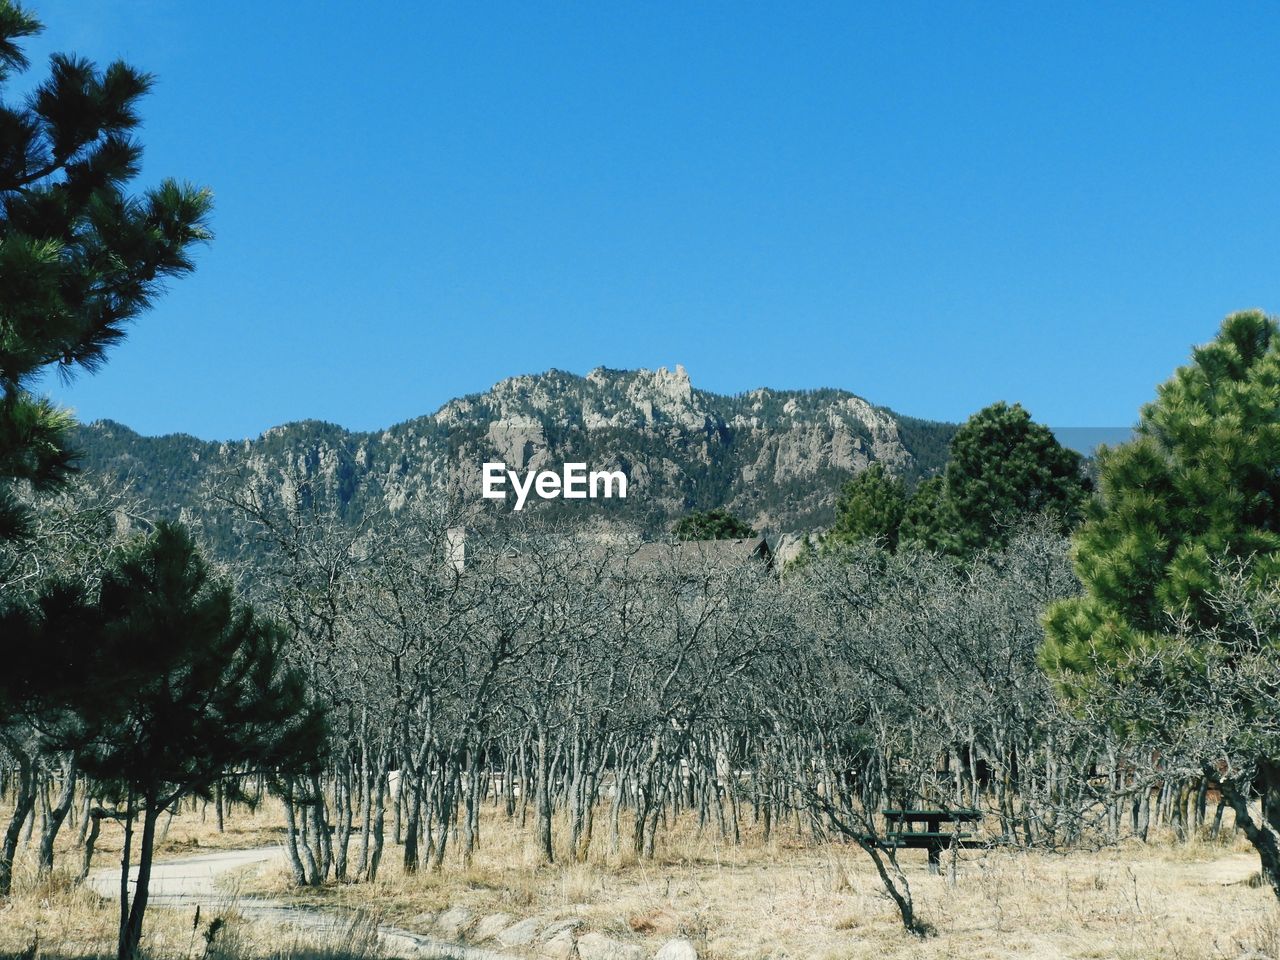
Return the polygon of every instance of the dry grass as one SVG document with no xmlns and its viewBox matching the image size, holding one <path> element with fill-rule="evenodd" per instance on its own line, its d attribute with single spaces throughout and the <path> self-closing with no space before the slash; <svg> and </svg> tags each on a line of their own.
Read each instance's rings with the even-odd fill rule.
<svg viewBox="0 0 1280 960">
<path fill-rule="evenodd" d="M 37 877 L 34 849 L 39 830 L 21 846 L 15 868 L 13 896 L 0 900 L 0 958 L 114 958 L 118 919 L 118 905 L 73 882 L 81 861 L 75 825 L 65 826 L 56 846 L 56 869 L 50 877 Z M 378 955 L 368 924 L 355 924 L 331 942 L 320 942 L 294 930 L 248 922 L 238 915 L 231 896 L 229 905 L 218 911 L 204 911 L 196 925 L 194 913 L 154 907 L 148 911 L 144 947 L 148 957 L 170 960 L 196 958 L 207 960 L 352 960 Z M 278 843 L 284 831 L 274 810 L 251 812 L 240 807 L 219 834 L 211 811 L 188 807 L 173 818 L 157 848 L 157 859 L 177 859 L 213 850 L 250 848 Z M 117 822 L 104 821 L 94 857 L 94 869 L 110 869 L 119 862 L 124 830 Z M 8 810 L 0 810 L 0 822 L 7 822 Z"/>
<path fill-rule="evenodd" d="M 922 851 L 901 854 L 920 914 L 937 932 L 924 942 L 905 935 L 866 855 L 845 846 L 816 847 L 782 836 L 765 843 L 751 835 L 737 848 L 686 822 L 665 835 L 656 862 L 638 862 L 626 852 L 615 857 L 595 846 L 589 863 L 538 864 L 532 833 L 495 817 L 486 822 L 481 849 L 469 869 L 451 861 L 440 874 L 404 875 L 395 857 L 400 851 L 390 846 L 377 884 L 330 885 L 317 891 L 294 892 L 281 868 L 266 868 L 246 882 L 251 888 L 316 904 L 373 910 L 406 929 L 429 933 L 430 914 L 460 904 L 480 916 L 488 913 L 585 919 L 587 928 L 654 948 L 677 934 L 695 940 L 702 956 L 720 960 L 777 960 L 781 958 L 1097 958 L 1205 960 L 1257 954 L 1280 958 L 1280 912 L 1270 891 L 1248 883 L 1257 870 L 1256 856 L 1242 843 L 1134 844 L 1100 852 L 1059 855 L 1008 850 L 963 853 L 954 877 L 928 875 Z"/>
<path fill-rule="evenodd" d="M 223 832 L 218 832 L 212 808 L 205 809 L 202 805 L 188 806 L 171 818 L 161 817 L 156 848 L 157 859 L 173 859 L 216 850 L 243 849 L 281 843 L 285 833 L 278 805 L 269 801 L 254 811 L 237 807 L 233 815 L 225 820 Z M 119 823 L 104 820 L 96 850 L 105 855 L 100 861 L 95 852 L 95 862 L 107 863 L 116 860 L 122 847 L 123 831 Z M 58 838 L 70 847 L 75 838 L 72 832 Z"/>
<path fill-rule="evenodd" d="M 145 956 L 157 960 L 360 960 L 379 956 L 375 931 L 369 921 L 356 921 L 335 937 L 322 939 L 290 929 L 247 922 L 230 906 L 219 911 L 207 911 L 197 919 L 193 912 L 154 908 L 148 912 L 144 945 Z M 25 867 L 16 878 L 14 896 L 0 902 L 0 958 L 19 957 L 29 960 L 114 960 L 118 917 L 116 905 L 73 883 L 69 874 L 59 871 L 41 880 Z"/>
<path fill-rule="evenodd" d="M 37 879 L 30 859 L 22 858 L 15 873 L 14 896 L 0 901 L 0 956 L 19 956 L 34 950 L 38 956 L 92 957 L 114 955 L 118 916 L 116 904 L 107 903 L 87 889 L 73 884 L 69 874 L 60 869 L 51 876 Z M 148 936 L 160 949 L 171 952 L 181 941 L 185 946 L 184 919 L 164 911 L 157 911 L 148 922 Z"/>
<path fill-rule="evenodd" d="M 1270 891 L 1256 883 L 1257 861 L 1245 843 L 1127 844 L 1115 849 L 1058 855 L 1007 850 L 963 853 L 954 878 L 928 875 L 922 851 L 902 853 L 919 913 L 937 932 L 922 942 L 904 934 L 865 854 L 845 846 L 816 847 L 782 832 L 767 843 L 748 830 L 740 847 L 723 841 L 713 828 L 699 832 L 690 820 L 664 833 L 654 862 L 637 862 L 628 850 L 612 855 L 599 836 L 587 863 L 539 864 L 532 832 L 495 815 L 485 817 L 480 851 L 466 869 L 452 855 L 441 873 L 402 874 L 398 848 L 388 845 L 377 884 L 332 884 L 316 891 L 292 891 L 281 865 L 237 878 L 241 892 L 276 895 L 318 905 L 359 910 L 410 930 L 430 932 L 431 915 L 449 906 L 464 905 L 477 914 L 583 918 L 587 928 L 653 949 L 677 934 L 692 938 L 708 960 L 780 960 L 784 958 L 1120 958 L 1124 960 L 1214 960 L 1280 956 L 1280 912 Z M 115 935 L 115 906 L 74 887 L 62 872 L 46 882 L 35 879 L 28 847 L 20 861 L 15 896 L 0 904 L 0 956 L 18 955 L 38 941 L 45 956 L 109 956 Z M 366 936 L 318 949 L 281 930 L 248 929 L 230 910 L 208 957 L 296 958 L 372 955 Z M 171 858 L 209 849 L 262 845 L 279 839 L 274 809 L 254 816 L 239 810 L 221 835 L 191 810 L 174 819 L 160 853 Z M 156 909 L 149 914 L 147 948 L 152 957 L 203 957 L 208 917 L 193 931 L 189 913 Z M 97 864 L 110 867 L 118 849 L 117 826 L 105 828 Z M 67 830 L 59 870 L 73 863 L 75 830 Z"/>
</svg>

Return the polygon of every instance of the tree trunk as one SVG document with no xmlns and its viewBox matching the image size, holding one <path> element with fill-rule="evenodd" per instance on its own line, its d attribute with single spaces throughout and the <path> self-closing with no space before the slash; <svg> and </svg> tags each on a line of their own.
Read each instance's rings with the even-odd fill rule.
<svg viewBox="0 0 1280 960">
<path fill-rule="evenodd" d="M 1220 794 L 1216 808 L 1211 831 L 1211 839 L 1217 841 L 1220 836 L 1224 810 L 1226 805 L 1226 799 Z"/>
<path fill-rule="evenodd" d="M 384 846 L 385 814 L 385 803 L 387 783 L 387 776 L 381 764 L 378 769 L 372 817 L 372 847 L 365 879 L 371 882 L 376 879 Z"/>
<path fill-rule="evenodd" d="M 90 827 L 90 813 L 92 809 L 93 797 L 86 783 L 86 788 L 83 792 L 82 808 L 80 814 L 80 818 L 78 830 L 77 846 L 82 847 L 85 845 L 87 834 Z"/>
<path fill-rule="evenodd" d="M 300 818 L 301 829 L 299 833 L 298 849 L 302 856 L 307 878 L 307 884 L 311 886 L 321 886 L 322 878 L 318 865 L 319 862 L 313 845 L 314 819 L 308 802 L 303 805 Z"/>
<path fill-rule="evenodd" d="M 294 883 L 298 887 L 306 884 L 308 879 L 300 853 L 296 811 L 292 798 L 290 788 L 281 798 L 286 814 L 286 851 L 289 860 Z"/>
<path fill-rule="evenodd" d="M 408 806 L 407 814 L 404 818 L 403 854 L 402 863 L 403 869 L 406 874 L 417 872 L 418 866 L 419 821 L 422 806 L 421 781 L 416 772 L 409 774 L 409 767 L 407 763 L 401 772 L 400 785 L 401 800 L 398 809 Z"/>
<path fill-rule="evenodd" d="M 148 901 L 150 872 L 152 863 L 156 824 L 162 811 L 150 797 L 144 801 L 143 816 L 143 830 L 139 847 L 138 872 L 134 893 L 123 935 L 119 943 L 118 960 L 132 960 L 138 954 L 143 932 L 143 923 Z"/>
<path fill-rule="evenodd" d="M 372 825 L 372 795 L 373 787 L 367 735 L 367 720 L 362 717 L 360 744 L 360 766 L 359 777 L 356 781 L 359 788 L 361 836 L 356 873 L 358 878 L 364 879 L 368 867 Z M 381 771 L 379 777 L 385 776 Z"/>
<path fill-rule="evenodd" d="M 91 826 L 85 837 L 81 867 L 78 879 L 81 883 L 86 879 L 90 871 L 95 847 L 100 831 L 101 821 L 107 812 L 101 808 L 92 808 L 86 815 L 86 821 L 91 821 Z"/>
<path fill-rule="evenodd" d="M 538 730 L 537 753 L 537 766 L 536 803 L 537 827 L 536 832 L 539 854 L 544 863 L 554 863 L 554 856 L 551 815 L 551 800 L 550 785 L 551 767 L 548 738 L 545 728 L 540 726 Z"/>
<path fill-rule="evenodd" d="M 518 763 L 520 786 L 520 825 L 523 830 L 527 821 L 527 814 L 529 790 L 528 764 L 526 747 L 527 741 L 527 736 L 521 738 L 518 753 Z"/>
<path fill-rule="evenodd" d="M 329 823 L 328 809 L 321 780 L 318 774 L 311 777 L 313 801 L 311 808 L 312 822 L 317 844 L 317 859 L 319 866 L 319 879 L 322 884 L 329 876 L 333 863 L 333 849 Z"/>
<path fill-rule="evenodd" d="M 42 875 L 46 875 L 52 871 L 54 859 L 54 844 L 56 837 L 72 806 L 78 773 L 75 755 L 68 756 L 64 773 L 65 779 L 57 802 L 49 812 L 42 835 L 38 855 L 38 872 Z"/>
<path fill-rule="evenodd" d="M 438 794 L 437 821 L 439 825 L 438 838 L 431 855 L 430 866 L 433 872 L 438 872 L 442 869 L 443 861 L 445 855 L 450 825 L 454 822 L 454 816 L 456 809 L 456 796 L 460 773 L 457 759 L 452 759 L 449 764 L 449 769 L 442 772 Z"/>
<path fill-rule="evenodd" d="M 406 781 L 403 765 L 396 780 L 396 787 L 392 797 L 393 815 L 393 844 L 400 845 L 403 841 L 403 815 L 402 811 Z"/>
<path fill-rule="evenodd" d="M 340 764 L 336 773 L 335 792 L 336 833 L 334 844 L 334 875 L 336 880 L 341 882 L 346 880 L 349 845 L 353 827 L 352 776 L 352 765 L 349 758 L 344 757 Z"/>
<path fill-rule="evenodd" d="M 1135 835 L 1145 843 L 1147 839 L 1150 823 L 1151 791 L 1150 787 L 1144 787 L 1134 801 L 1133 814 L 1133 830 Z"/>
<path fill-rule="evenodd" d="M 11 744 L 6 744 L 19 763 L 18 780 L 15 786 L 15 807 L 4 837 L 3 846 L 0 850 L 0 896 L 6 897 L 11 893 L 13 865 L 23 825 L 33 808 L 36 797 L 35 769 L 33 759 L 24 751 Z"/>
<path fill-rule="evenodd" d="M 1276 896 L 1280 897 L 1280 824 L 1270 818 L 1268 807 L 1276 807 L 1280 784 L 1273 779 L 1275 771 L 1264 766 L 1259 775 L 1259 786 L 1263 795 L 1262 816 L 1255 822 L 1248 809 L 1248 794 L 1231 780 L 1220 781 L 1220 788 L 1224 798 L 1234 811 L 1237 825 L 1245 834 L 1259 855 L 1262 875 Z"/>
<path fill-rule="evenodd" d="M 129 915 L 129 877 L 133 839 L 134 797 L 131 791 L 127 798 L 124 825 L 124 838 L 121 857 L 121 871 L 119 892 L 118 960 L 133 960 L 132 956 L 126 952 L 126 940 Z"/>
</svg>

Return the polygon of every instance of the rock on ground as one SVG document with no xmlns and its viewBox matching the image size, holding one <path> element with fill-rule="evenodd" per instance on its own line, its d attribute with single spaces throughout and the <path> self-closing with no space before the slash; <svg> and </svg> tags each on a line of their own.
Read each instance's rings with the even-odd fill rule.
<svg viewBox="0 0 1280 960">
<path fill-rule="evenodd" d="M 544 922 L 535 916 L 521 921 L 510 926 L 497 935 L 497 941 L 506 946 L 526 946 L 532 943 Z"/>
<path fill-rule="evenodd" d="M 647 960 L 647 955 L 644 949 L 638 946 L 617 941 L 594 932 L 589 932 L 577 939 L 577 949 L 580 960 Z"/>
<path fill-rule="evenodd" d="M 436 922 L 436 929 L 442 938 L 450 940 L 455 940 L 459 939 L 474 919 L 472 912 L 465 907 L 454 906 L 442 913 Z"/>
<path fill-rule="evenodd" d="M 493 938 L 513 923 L 514 918 L 506 913 L 498 913 L 483 917 L 476 925 L 471 935 L 473 940 L 485 940 Z"/>
<path fill-rule="evenodd" d="M 576 956 L 575 949 L 575 938 L 572 930 L 564 930 L 542 943 L 538 950 L 539 956 L 550 960 L 572 960 Z"/>
<path fill-rule="evenodd" d="M 581 917 L 572 917 L 551 922 L 542 932 L 540 936 L 544 941 L 554 939 L 566 932 L 573 934 L 585 924 Z"/>
<path fill-rule="evenodd" d="M 669 941 L 662 946 L 655 956 L 654 960 L 698 960 L 698 955 L 695 947 L 688 939 L 678 938 Z"/>
</svg>

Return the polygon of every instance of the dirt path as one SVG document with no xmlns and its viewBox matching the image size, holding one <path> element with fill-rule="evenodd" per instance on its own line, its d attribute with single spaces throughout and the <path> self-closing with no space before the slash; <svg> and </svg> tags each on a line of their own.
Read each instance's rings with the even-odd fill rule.
<svg viewBox="0 0 1280 960">
<path fill-rule="evenodd" d="M 277 847 L 222 851 L 175 860 L 153 862 L 150 886 L 150 902 L 156 905 L 194 907 L 197 903 L 206 908 L 227 903 L 227 892 L 219 887 L 219 879 L 236 870 L 274 860 L 282 855 Z M 118 898 L 120 877 L 119 867 L 103 867 L 90 873 L 86 883 L 98 894 L 109 899 Z M 137 869 L 134 865 L 130 877 L 131 885 L 136 882 Z"/>
<path fill-rule="evenodd" d="M 1260 869 L 1257 853 L 1249 852 L 1228 855 L 1205 864 L 1199 873 L 1199 878 L 1202 883 L 1211 883 L 1227 886 L 1244 883 L 1258 874 Z"/>
<path fill-rule="evenodd" d="M 283 859 L 283 851 L 276 846 L 223 851 L 175 860 L 155 862 L 152 867 L 149 897 L 151 906 L 194 911 L 198 906 L 205 915 L 232 910 L 253 922 L 289 927 L 320 939 L 342 937 L 351 927 L 353 917 L 345 913 L 300 907 L 272 899 L 237 896 L 228 884 L 231 874 L 241 869 Z M 519 960 L 511 955 L 430 938 L 387 925 L 379 925 L 378 934 L 384 948 L 393 956 L 445 960 Z M 91 889 L 108 900 L 119 900 L 120 869 L 105 867 L 91 872 L 86 882 Z M 131 868 L 130 885 L 136 884 L 137 866 Z"/>
</svg>

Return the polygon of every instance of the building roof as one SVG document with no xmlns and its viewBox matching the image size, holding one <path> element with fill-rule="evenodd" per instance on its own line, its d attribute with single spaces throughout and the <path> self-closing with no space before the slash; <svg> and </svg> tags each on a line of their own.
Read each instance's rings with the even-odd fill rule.
<svg viewBox="0 0 1280 960">
<path fill-rule="evenodd" d="M 579 555 L 584 564 L 601 564 L 618 574 L 645 575 L 673 569 L 725 571 L 742 567 L 750 563 L 762 563 L 765 569 L 773 569 L 774 553 L 763 535 L 748 538 L 619 544 L 586 543 L 581 545 Z M 449 531 L 448 555 L 453 566 L 460 571 L 471 566 L 466 544 L 466 530 L 455 528 Z M 525 560 L 519 552 L 500 551 L 497 561 L 499 568 L 509 570 L 522 564 Z"/>
<path fill-rule="evenodd" d="M 686 563 L 717 569 L 724 569 L 745 564 L 751 561 L 763 561 L 767 569 L 772 566 L 773 554 L 765 538 L 761 536 L 730 539 L 642 543 L 625 556 L 639 568 L 656 568 L 669 566 L 673 563 Z"/>
</svg>

